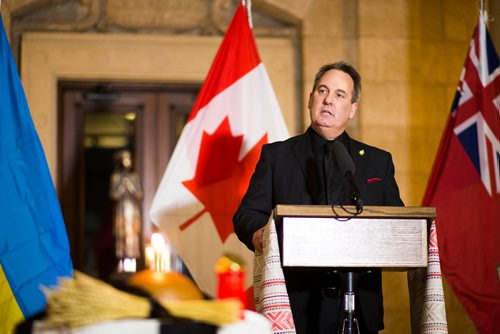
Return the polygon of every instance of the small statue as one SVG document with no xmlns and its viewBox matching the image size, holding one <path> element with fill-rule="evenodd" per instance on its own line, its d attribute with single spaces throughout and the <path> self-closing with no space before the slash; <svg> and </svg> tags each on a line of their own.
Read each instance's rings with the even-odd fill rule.
<svg viewBox="0 0 500 334">
<path fill-rule="evenodd" d="M 125 150 L 115 153 L 115 170 L 111 176 L 110 189 L 110 197 L 115 201 L 114 216 L 115 254 L 119 261 L 118 268 L 118 272 L 135 272 L 137 269 L 137 261 L 141 255 L 141 233 L 142 229 L 141 204 L 143 193 L 141 188 L 139 176 L 132 170 L 133 165 L 130 151 Z"/>
</svg>

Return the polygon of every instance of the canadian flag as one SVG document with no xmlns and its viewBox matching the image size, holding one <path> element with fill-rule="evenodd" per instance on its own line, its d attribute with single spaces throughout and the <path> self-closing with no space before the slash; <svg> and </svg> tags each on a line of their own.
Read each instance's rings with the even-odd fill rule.
<svg viewBox="0 0 500 334">
<path fill-rule="evenodd" d="M 237 238 L 233 231 L 232 218 L 248 186 L 263 144 L 288 138 L 289 134 L 265 68 L 261 61 L 249 22 L 245 6 L 240 4 L 228 29 L 171 158 L 151 206 L 150 214 L 153 222 L 159 226 L 186 264 L 200 288 L 211 295 L 215 295 L 216 285 L 215 264 L 218 258 L 225 253 L 235 254 L 244 259 L 246 266 L 246 286 L 252 285 L 252 272 L 253 254 Z"/>
</svg>

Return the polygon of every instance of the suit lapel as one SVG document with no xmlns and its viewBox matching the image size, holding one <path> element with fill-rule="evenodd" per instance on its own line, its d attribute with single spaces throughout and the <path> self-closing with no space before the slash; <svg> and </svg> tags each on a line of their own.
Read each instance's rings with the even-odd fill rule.
<svg viewBox="0 0 500 334">
<path fill-rule="evenodd" d="M 314 204 L 324 204 L 326 201 L 324 190 L 322 186 L 322 168 L 317 162 L 313 154 L 310 140 L 308 135 L 305 133 L 297 138 L 292 148 L 293 150 L 295 159 L 305 177 L 307 189 L 312 198 L 313 198 Z"/>
<path fill-rule="evenodd" d="M 365 154 L 366 154 L 364 146 L 358 141 L 354 140 L 349 137 L 349 153 L 354 163 L 356 170 L 354 175 L 354 179 L 358 187 L 364 187 L 367 173 L 366 168 L 369 168 L 366 163 L 366 159 Z"/>
</svg>

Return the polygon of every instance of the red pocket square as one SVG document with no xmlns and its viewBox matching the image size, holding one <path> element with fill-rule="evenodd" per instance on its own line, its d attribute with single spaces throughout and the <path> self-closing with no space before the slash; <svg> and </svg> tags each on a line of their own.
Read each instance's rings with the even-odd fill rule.
<svg viewBox="0 0 500 334">
<path fill-rule="evenodd" d="M 365 181 L 368 183 L 373 183 L 382 181 L 382 179 L 380 178 L 369 178 Z"/>
</svg>

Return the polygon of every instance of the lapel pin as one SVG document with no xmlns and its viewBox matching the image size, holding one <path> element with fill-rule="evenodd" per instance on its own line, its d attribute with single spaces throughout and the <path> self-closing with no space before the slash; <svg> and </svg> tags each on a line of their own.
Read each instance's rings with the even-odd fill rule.
<svg viewBox="0 0 500 334">
<path fill-rule="evenodd" d="M 364 148 L 363 150 L 362 148 L 359 152 L 359 155 L 362 156 L 365 154 Z"/>
</svg>

